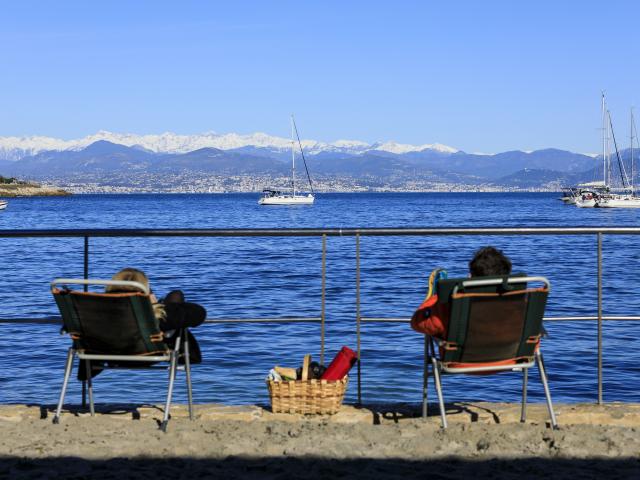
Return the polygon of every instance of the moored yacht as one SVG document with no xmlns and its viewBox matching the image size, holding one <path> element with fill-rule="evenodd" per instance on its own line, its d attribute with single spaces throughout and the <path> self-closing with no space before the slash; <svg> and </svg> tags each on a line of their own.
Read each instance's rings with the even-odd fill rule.
<svg viewBox="0 0 640 480">
<path fill-rule="evenodd" d="M 575 198 L 575 206 L 582 208 L 640 208 L 640 197 L 635 194 L 633 185 L 634 169 L 633 146 L 635 127 L 633 112 L 631 112 L 631 174 L 629 178 L 617 146 L 610 113 L 607 109 L 604 94 L 602 94 L 602 111 L 603 131 L 602 144 L 603 150 L 602 154 L 603 162 L 603 180 L 586 184 L 579 185 L 580 188 Z M 617 193 L 612 192 L 611 157 L 611 140 L 613 140 L 622 186 L 617 188 Z"/>
<path fill-rule="evenodd" d="M 6 201 L 0 201 L 0 210 L 4 210 L 8 206 L 8 202 Z"/>
<path fill-rule="evenodd" d="M 574 204 L 576 200 L 576 198 L 579 192 L 578 193 L 577 187 L 563 187 L 562 190 L 562 195 L 560 198 L 561 202 L 562 201 L 566 204 Z"/>
<path fill-rule="evenodd" d="M 609 190 L 607 186 L 602 181 L 595 181 L 597 182 L 592 182 L 581 184 L 576 187 L 574 201 L 573 203 L 580 208 L 592 208 L 597 206 L 596 204 L 599 199 L 608 194 Z"/>
<path fill-rule="evenodd" d="M 621 194 L 613 194 L 605 195 L 598 199 L 596 203 L 596 207 L 603 208 L 640 208 L 640 197 L 635 194 L 634 187 L 634 140 L 637 137 L 633 110 L 631 110 L 630 119 L 631 130 L 630 139 L 631 142 L 630 147 L 631 172 L 630 179 L 628 178 L 623 164 L 618 156 L 623 184 L 624 187 L 628 188 L 628 192 Z M 617 145 L 616 147 L 616 154 L 618 155 Z M 615 135 L 614 138 L 614 146 L 615 144 Z M 609 115 L 609 122 L 611 120 Z"/>
<path fill-rule="evenodd" d="M 311 194 L 305 195 L 284 193 L 280 191 L 271 189 L 267 189 L 263 190 L 263 197 L 260 197 L 259 204 L 264 205 L 294 205 L 313 204 L 314 200 L 314 196 Z"/>
<path fill-rule="evenodd" d="M 297 129 L 293 115 L 291 117 L 291 142 L 292 164 L 292 171 L 291 192 L 287 193 L 274 189 L 263 189 L 263 195 L 258 202 L 261 205 L 306 205 L 313 204 L 315 199 L 312 184 Z M 311 191 L 309 194 L 301 194 L 296 189 L 295 162 L 295 141 L 296 137 L 300 149 L 301 155 L 305 168 Z"/>
<path fill-rule="evenodd" d="M 626 195 L 610 194 L 598 198 L 595 203 L 595 207 L 600 208 L 640 208 L 640 197 L 635 196 L 631 195 Z"/>
</svg>

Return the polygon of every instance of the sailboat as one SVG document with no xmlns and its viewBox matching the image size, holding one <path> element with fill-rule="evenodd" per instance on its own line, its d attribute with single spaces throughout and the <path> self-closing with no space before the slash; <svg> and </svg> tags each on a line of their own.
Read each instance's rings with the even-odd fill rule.
<svg viewBox="0 0 640 480">
<path fill-rule="evenodd" d="M 572 203 L 581 208 L 592 208 L 596 206 L 596 201 L 609 193 L 609 187 L 602 181 L 596 181 L 592 182 L 584 183 L 575 187 L 576 193 Z"/>
<path fill-rule="evenodd" d="M 633 110 L 631 110 L 630 121 L 631 127 L 631 133 L 630 137 L 631 143 L 630 151 L 631 163 L 631 174 L 630 181 L 627 177 L 626 171 L 618 153 L 617 145 L 615 145 L 615 136 L 613 136 L 615 146 L 623 182 L 623 187 L 628 188 L 628 193 L 620 194 L 612 194 L 606 195 L 596 203 L 596 207 L 603 208 L 640 208 L 640 198 L 635 194 L 633 182 L 634 172 L 633 142 L 636 137 L 635 120 L 634 122 Z"/>
<path fill-rule="evenodd" d="M 605 96 L 603 91 L 601 99 L 602 121 L 602 146 L 603 168 L 603 180 L 591 182 L 583 185 L 586 188 L 581 188 L 574 202 L 577 207 L 582 208 L 591 208 L 596 207 L 597 201 L 609 193 L 609 186 L 607 182 L 607 173 L 610 163 L 609 154 L 609 124 L 607 121 L 608 112 L 606 108 Z"/>
<path fill-rule="evenodd" d="M 263 195 L 258 202 L 261 205 L 306 205 L 313 204 L 315 199 L 311 180 L 307 166 L 306 161 L 293 115 L 291 117 L 291 142 L 292 168 L 291 193 L 288 193 L 273 189 L 267 189 L 263 190 Z M 296 189 L 295 162 L 295 142 L 296 138 L 298 143 L 301 155 L 309 183 L 311 193 L 305 195 L 300 193 Z"/>
<path fill-rule="evenodd" d="M 606 107 L 605 97 L 603 92 L 602 97 L 602 109 L 603 131 L 602 143 L 603 147 L 603 180 L 587 184 L 590 188 L 581 190 L 575 201 L 576 206 L 582 208 L 640 208 L 640 198 L 634 194 L 633 181 L 633 134 L 635 127 L 632 113 L 631 119 L 632 125 L 632 140 L 631 156 L 632 172 L 631 181 L 627 176 L 626 170 L 619 153 L 612 124 L 611 116 Z M 611 193 L 611 140 L 613 140 L 624 193 Z"/>
</svg>

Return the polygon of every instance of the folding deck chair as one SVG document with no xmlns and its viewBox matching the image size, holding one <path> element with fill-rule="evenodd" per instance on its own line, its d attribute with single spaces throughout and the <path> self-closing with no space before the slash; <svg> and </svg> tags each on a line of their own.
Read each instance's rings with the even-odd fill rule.
<svg viewBox="0 0 640 480">
<path fill-rule="evenodd" d="M 138 282 L 127 281 L 62 279 L 51 282 L 51 290 L 62 316 L 64 330 L 70 335 L 73 343 L 68 352 L 62 389 L 53 422 L 58 424 L 69 379 L 72 371 L 74 357 L 85 364 L 91 416 L 95 416 L 92 382 L 92 371 L 108 368 L 133 369 L 137 368 L 166 370 L 167 366 L 151 365 L 160 362 L 168 362 L 169 378 L 168 389 L 161 430 L 166 431 L 170 415 L 171 400 L 179 359 L 183 358 L 188 392 L 189 418 L 193 420 L 192 392 L 189 345 L 186 339 L 187 329 L 178 331 L 174 348 L 169 348 L 160 329 L 150 300 L 148 287 Z M 87 285 L 97 285 L 136 288 L 136 292 L 110 293 L 98 293 L 69 289 L 67 285 L 83 285 L 86 291 Z"/>
<path fill-rule="evenodd" d="M 552 428 L 556 428 L 557 424 L 540 347 L 540 339 L 543 332 L 542 321 L 550 284 L 545 277 L 529 277 L 521 276 L 489 277 L 473 279 L 445 279 L 438 283 L 438 302 L 449 302 L 450 314 L 447 339 L 437 339 L 427 335 L 424 371 L 423 400 L 423 416 L 427 417 L 427 388 L 430 364 L 433 373 L 440 411 L 442 427 L 447 429 L 447 422 L 441 382 L 441 374 L 462 374 L 495 373 L 502 371 L 519 371 L 523 372 L 521 422 L 526 420 L 528 369 L 537 364 L 544 390 Z M 537 288 L 527 287 L 530 283 L 543 284 Z"/>
</svg>

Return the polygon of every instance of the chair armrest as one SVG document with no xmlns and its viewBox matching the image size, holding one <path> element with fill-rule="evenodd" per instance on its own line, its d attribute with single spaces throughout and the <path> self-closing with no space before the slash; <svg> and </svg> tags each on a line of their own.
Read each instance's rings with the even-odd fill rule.
<svg viewBox="0 0 640 480">
<path fill-rule="evenodd" d="M 92 285 L 115 286 L 123 286 L 132 287 L 147 295 L 150 293 L 149 288 L 141 283 L 132 281 L 100 280 L 102 279 L 77 279 L 57 278 L 50 283 L 52 292 L 57 285 L 64 285 L 68 284 L 77 285 Z"/>
</svg>

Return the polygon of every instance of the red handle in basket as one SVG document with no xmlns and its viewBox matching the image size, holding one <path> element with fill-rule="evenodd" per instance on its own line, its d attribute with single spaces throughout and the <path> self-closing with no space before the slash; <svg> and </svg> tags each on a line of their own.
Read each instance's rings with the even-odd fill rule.
<svg viewBox="0 0 640 480">
<path fill-rule="evenodd" d="M 343 346 L 341 350 L 336 355 L 320 379 L 327 380 L 340 380 L 346 375 L 355 363 L 357 359 L 357 354 L 352 350 L 346 346 Z"/>
</svg>

